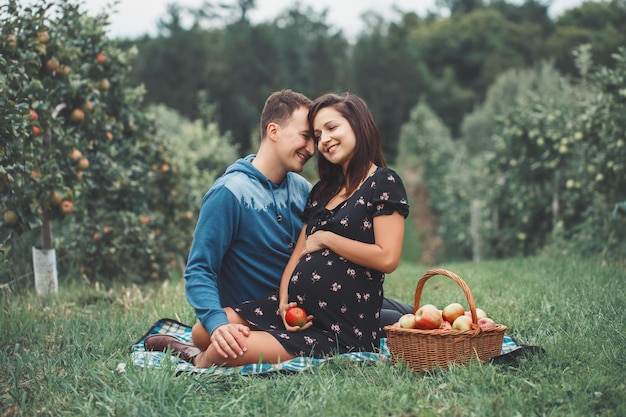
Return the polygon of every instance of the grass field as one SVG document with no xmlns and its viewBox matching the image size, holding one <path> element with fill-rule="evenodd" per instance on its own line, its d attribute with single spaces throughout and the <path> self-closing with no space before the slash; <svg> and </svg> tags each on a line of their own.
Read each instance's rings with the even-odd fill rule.
<svg viewBox="0 0 626 417">
<path fill-rule="evenodd" d="M 505 333 L 524 343 L 545 347 L 546 355 L 523 358 L 514 366 L 473 363 L 443 371 L 415 373 L 403 366 L 378 363 L 331 362 L 297 374 L 272 374 L 265 376 L 211 376 L 177 375 L 173 369 L 135 369 L 130 362 L 129 348 L 158 318 L 169 317 L 192 324 L 195 316 L 185 300 L 183 282 L 176 278 L 157 286 L 113 288 L 91 287 L 61 281 L 59 297 L 43 299 L 28 293 L 0 293 L 0 416 L 366 416 L 626 416 L 626 270 L 578 260 L 530 258 L 493 262 L 437 265 L 460 275 L 469 286 L 479 306 L 510 329 Z M 386 295 L 412 304 L 416 283 L 427 267 L 405 264 L 386 278 Z M 440 307 L 455 300 L 466 304 L 462 290 L 449 278 L 435 277 L 427 282 L 421 303 L 431 302 Z M 118 364 L 126 363 L 126 372 L 118 372 Z"/>
</svg>

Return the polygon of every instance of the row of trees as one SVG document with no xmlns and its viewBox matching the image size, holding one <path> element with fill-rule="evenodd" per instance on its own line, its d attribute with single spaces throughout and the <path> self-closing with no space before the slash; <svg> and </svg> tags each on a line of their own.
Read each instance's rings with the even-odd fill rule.
<svg viewBox="0 0 626 417">
<path fill-rule="evenodd" d="M 626 42 L 626 8 L 620 0 L 586 2 L 553 20 L 544 1 L 535 0 L 520 2 L 471 0 L 440 1 L 441 7 L 424 16 L 398 11 L 396 20 L 388 21 L 372 12 L 364 16 L 364 29 L 352 43 L 321 14 L 299 3 L 285 10 L 274 21 L 252 24 L 247 18 L 247 12 L 255 7 L 255 1 L 238 2 L 226 9 L 207 1 L 200 10 L 187 10 L 172 5 L 160 23 L 158 36 L 125 41 L 127 45 L 137 45 L 139 52 L 133 62 L 132 76 L 135 83 L 145 83 L 147 102 L 166 104 L 191 119 L 198 117 L 197 91 L 205 91 L 210 102 L 216 104 L 216 120 L 223 131 L 231 132 L 242 153 L 249 149 L 251 138 L 257 132 L 258 112 L 268 94 L 276 89 L 288 87 L 314 97 L 329 91 L 353 91 L 364 97 L 372 109 L 383 134 L 386 155 L 391 162 L 396 159 L 400 127 L 408 120 L 411 109 L 421 101 L 425 102 L 446 125 L 455 139 L 460 137 L 462 119 L 484 100 L 488 87 L 505 71 L 514 68 L 527 68 L 545 60 L 552 60 L 556 69 L 566 76 L 577 76 L 570 51 L 582 43 L 591 43 L 594 61 L 599 65 L 613 65 L 610 55 Z M 192 18 L 192 26 L 183 25 Z"/>
<path fill-rule="evenodd" d="M 614 55 L 612 68 L 592 65 L 590 45 L 576 49 L 576 62 L 581 74 L 580 80 L 574 83 L 547 63 L 531 69 L 507 71 L 489 88 L 485 102 L 463 120 L 462 140 L 455 142 L 442 121 L 423 103 L 412 111 L 410 120 L 402 126 L 398 165 L 405 174 L 414 199 L 414 213 L 420 248 L 418 261 L 435 262 L 445 259 L 477 259 L 532 255 L 547 249 L 570 255 L 595 257 L 621 262 L 626 258 L 626 47 Z"/>
<path fill-rule="evenodd" d="M 217 76 L 215 80 L 174 71 L 169 75 L 195 84 L 190 117 L 171 103 L 146 106 L 145 98 L 162 90 L 139 87 L 135 78 L 140 55 L 153 51 L 155 69 L 161 66 L 157 46 L 148 37 L 135 45 L 106 37 L 107 15 L 87 16 L 78 2 L 40 0 L 27 8 L 12 0 L 0 7 L 1 34 L 0 43 L 0 264 L 3 279 L 12 280 L 24 272 L 24 255 L 16 254 L 17 242 L 37 232 L 34 245 L 45 251 L 57 248 L 66 266 L 75 265 L 86 279 L 133 281 L 166 277 L 187 255 L 199 201 L 216 177 L 256 139 L 248 122 L 256 124 L 264 98 L 276 88 L 291 87 L 310 94 L 361 79 L 366 94 L 381 93 L 368 101 L 377 111 L 381 125 L 398 130 L 393 161 L 405 180 L 412 199 L 414 230 L 421 250 L 409 253 L 410 259 L 432 264 L 445 260 L 530 255 L 548 247 L 601 255 L 606 259 L 623 259 L 626 252 L 626 51 L 614 54 L 610 63 L 598 62 L 592 46 L 579 47 L 573 60 L 576 78 L 556 61 L 502 71 L 485 87 L 484 98 L 455 125 L 441 115 L 432 96 L 411 90 L 409 69 L 418 67 L 432 84 L 419 87 L 427 92 L 463 91 L 463 86 L 439 82 L 460 71 L 453 66 L 439 74 L 407 46 L 424 40 L 424 31 L 449 25 L 448 19 L 404 15 L 401 23 L 375 26 L 352 47 L 338 32 L 328 38 L 329 28 L 296 8 L 272 24 L 250 26 L 242 12 L 234 24 L 208 30 L 196 26 L 187 30 L 170 21 L 170 35 L 163 43 L 184 39 L 179 50 L 194 43 L 191 34 L 202 34 L 218 48 L 198 69 Z M 480 7 L 449 19 L 478 19 L 483 13 L 495 17 L 494 7 Z M 380 59 L 368 58 L 358 42 L 375 44 Z M 227 110 L 238 109 L 239 130 L 228 127 Z M 262 51 L 279 40 L 285 47 L 272 49 L 271 68 Z M 265 74 L 267 83 L 256 83 L 258 73 Z M 386 98 L 382 92 L 394 92 L 396 101 Z M 406 120 L 402 119 L 399 102 L 406 107 Z M 311 163 L 306 172 L 315 180 Z M 235 68 L 243 72 L 228 79 Z M 300 30 L 309 23 L 310 32 Z"/>
</svg>

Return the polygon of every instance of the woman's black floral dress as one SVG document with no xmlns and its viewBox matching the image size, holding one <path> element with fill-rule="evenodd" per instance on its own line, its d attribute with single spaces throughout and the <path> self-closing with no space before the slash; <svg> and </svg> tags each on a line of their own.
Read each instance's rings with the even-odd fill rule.
<svg viewBox="0 0 626 417">
<path fill-rule="evenodd" d="M 246 302 L 232 307 L 238 314 L 260 330 L 267 331 L 277 338 L 287 351 L 298 356 L 326 357 L 335 354 L 356 351 L 370 351 L 379 346 L 380 312 L 383 296 L 384 273 L 351 263 L 328 249 L 324 249 L 307 255 L 301 259 L 295 268 L 289 284 L 289 302 L 295 301 L 309 314 L 314 316 L 313 326 L 306 330 L 298 332 L 287 332 L 278 313 L 278 293 L 263 299 Z M 406 193 L 401 180 L 394 171 L 388 168 L 378 168 L 352 196 L 331 211 L 309 199 L 302 217 L 307 224 L 307 236 L 318 230 L 328 230 L 348 238 L 374 244 L 373 218 L 380 215 L 388 215 L 397 212 L 406 218 L 409 210 Z"/>
</svg>

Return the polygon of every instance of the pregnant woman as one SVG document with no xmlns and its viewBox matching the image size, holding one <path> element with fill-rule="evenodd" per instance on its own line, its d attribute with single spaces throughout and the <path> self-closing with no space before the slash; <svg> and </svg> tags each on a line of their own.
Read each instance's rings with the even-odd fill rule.
<svg viewBox="0 0 626 417">
<path fill-rule="evenodd" d="M 307 117 L 319 151 L 318 164 L 319 181 L 311 190 L 303 216 L 304 224 L 292 256 L 284 271 L 278 293 L 263 299 L 255 300 L 225 308 L 229 322 L 236 325 L 246 341 L 244 350 L 235 351 L 227 347 L 219 347 L 194 339 L 194 344 L 203 350 L 191 360 L 197 367 L 209 367 L 214 365 L 235 366 L 253 363 L 276 363 L 300 356 L 326 357 L 347 352 L 372 351 L 380 344 L 380 315 L 385 274 L 393 271 L 399 263 L 404 233 L 404 222 L 409 210 L 406 193 L 400 177 L 385 165 L 380 135 L 365 101 L 354 95 L 325 94 L 314 101 Z M 286 310 L 294 306 L 302 307 L 309 315 L 303 327 L 289 326 L 285 320 Z"/>
</svg>

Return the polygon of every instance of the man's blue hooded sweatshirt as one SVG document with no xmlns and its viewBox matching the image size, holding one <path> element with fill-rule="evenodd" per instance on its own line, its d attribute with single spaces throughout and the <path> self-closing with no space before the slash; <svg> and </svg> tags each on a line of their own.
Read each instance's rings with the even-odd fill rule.
<svg viewBox="0 0 626 417">
<path fill-rule="evenodd" d="M 255 155 L 249 155 L 230 166 L 203 197 L 185 272 L 187 300 L 195 310 L 198 318 L 204 327 L 211 333 L 219 326 L 228 322 L 222 307 L 236 304 L 247 300 L 258 299 L 278 290 L 283 270 L 290 257 L 303 224 L 300 217 L 312 185 L 300 175 L 290 172 L 280 184 L 273 183 L 251 164 Z"/>
</svg>

